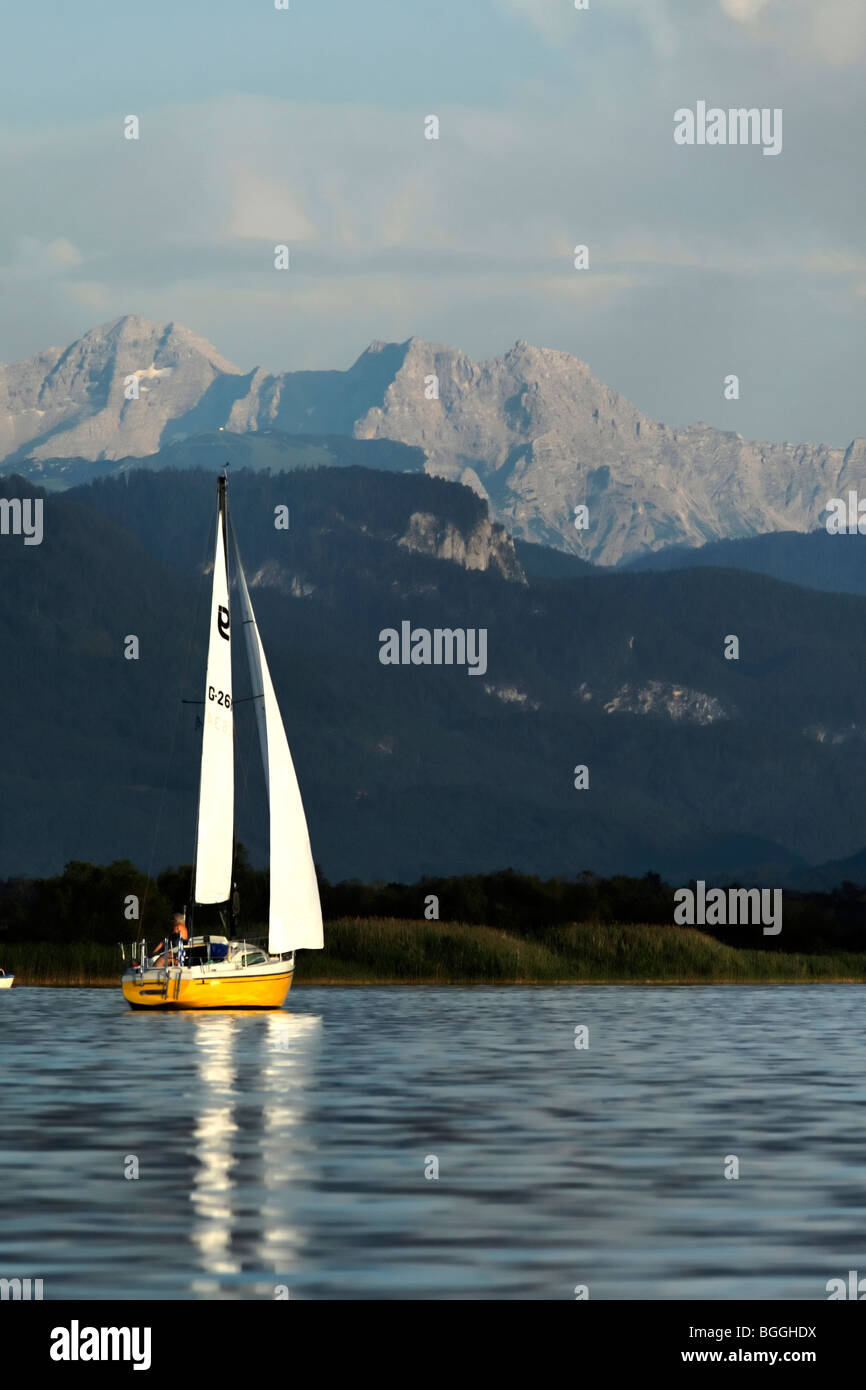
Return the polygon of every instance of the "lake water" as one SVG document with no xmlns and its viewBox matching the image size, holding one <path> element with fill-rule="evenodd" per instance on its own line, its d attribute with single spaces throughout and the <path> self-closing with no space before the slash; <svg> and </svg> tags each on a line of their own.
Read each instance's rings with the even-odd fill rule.
<svg viewBox="0 0 866 1390">
<path fill-rule="evenodd" d="M 118 991 L 14 988 L 0 995 L 0 1276 L 43 1278 L 45 1298 L 274 1298 L 275 1285 L 286 1285 L 293 1299 L 420 1298 L 570 1299 L 583 1283 L 593 1299 L 824 1299 L 827 1279 L 866 1269 L 866 1069 L 862 986 L 606 988 L 295 988 L 282 1012 L 149 1015 L 128 1010 Z M 723 1177 L 728 1155 L 739 1157 L 739 1179 Z M 578 1025 L 589 1026 L 589 1049 L 574 1048 Z"/>
</svg>

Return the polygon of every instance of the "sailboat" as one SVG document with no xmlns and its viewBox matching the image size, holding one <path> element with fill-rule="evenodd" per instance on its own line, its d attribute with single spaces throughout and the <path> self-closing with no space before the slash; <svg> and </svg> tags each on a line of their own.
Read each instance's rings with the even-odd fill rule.
<svg viewBox="0 0 866 1390">
<path fill-rule="evenodd" d="M 323 948 L 323 926 L 316 876 L 300 791 L 227 507 L 226 476 L 218 482 L 218 507 L 205 690 L 198 811 L 192 899 L 193 934 L 197 907 L 216 905 L 222 933 L 190 935 L 184 926 L 151 955 L 144 940 L 134 944 L 132 963 L 121 977 L 123 995 L 134 1009 L 275 1008 L 283 1004 L 291 985 L 297 950 Z M 232 632 L 229 571 L 230 541 L 270 811 L 270 897 L 267 941 L 260 944 L 232 937 L 237 919 L 232 891 L 234 835 L 234 718 L 232 684 Z"/>
</svg>

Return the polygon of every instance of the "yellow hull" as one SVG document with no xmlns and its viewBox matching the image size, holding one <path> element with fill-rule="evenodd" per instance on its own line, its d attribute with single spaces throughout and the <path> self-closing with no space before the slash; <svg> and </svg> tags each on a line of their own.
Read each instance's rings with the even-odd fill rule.
<svg viewBox="0 0 866 1390">
<path fill-rule="evenodd" d="M 123 996 L 133 1008 L 149 1009 L 191 1009 L 278 1008 L 284 1003 L 291 985 L 293 971 L 235 978 L 199 976 L 183 979 L 169 979 L 167 991 L 165 985 L 154 980 L 122 980 Z"/>
</svg>

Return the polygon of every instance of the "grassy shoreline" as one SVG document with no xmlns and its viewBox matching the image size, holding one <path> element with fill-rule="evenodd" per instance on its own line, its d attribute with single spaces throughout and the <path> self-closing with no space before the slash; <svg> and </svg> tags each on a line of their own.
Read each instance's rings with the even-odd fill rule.
<svg viewBox="0 0 866 1390">
<path fill-rule="evenodd" d="M 491 927 L 437 922 L 355 918 L 326 923 L 326 950 L 299 955 L 294 987 L 336 985 L 517 985 L 866 983 L 866 954 L 808 955 L 726 946 L 692 928 L 588 923 L 553 927 L 529 938 Z M 7 944 L 0 948 L 0 965 L 16 977 L 16 986 L 118 987 L 122 964 L 116 947 L 91 942 Z"/>
</svg>

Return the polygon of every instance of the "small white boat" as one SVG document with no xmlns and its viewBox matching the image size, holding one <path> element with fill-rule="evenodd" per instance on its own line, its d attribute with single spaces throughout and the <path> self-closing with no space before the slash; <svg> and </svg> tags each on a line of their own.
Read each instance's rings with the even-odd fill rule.
<svg viewBox="0 0 866 1390">
<path fill-rule="evenodd" d="M 0 989 L 12 987 L 14 976 L 12 975 L 7 975 L 6 972 L 0 969 Z"/>
</svg>

